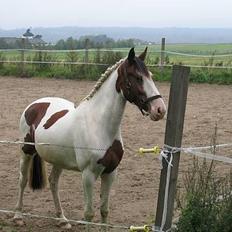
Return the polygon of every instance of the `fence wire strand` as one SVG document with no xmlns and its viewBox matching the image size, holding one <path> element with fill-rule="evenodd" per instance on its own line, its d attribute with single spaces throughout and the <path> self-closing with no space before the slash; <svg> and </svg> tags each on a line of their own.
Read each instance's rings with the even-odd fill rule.
<svg viewBox="0 0 232 232">
<path fill-rule="evenodd" d="M 223 162 L 232 164 L 232 158 L 227 157 L 224 155 L 218 155 L 200 152 L 203 150 L 217 148 L 228 147 L 232 147 L 232 143 L 228 143 L 226 144 L 220 144 L 211 146 L 191 147 L 183 147 L 177 148 L 179 147 L 173 147 L 165 144 L 163 150 L 169 149 L 170 150 L 174 153 L 182 151 L 186 154 L 194 155 L 199 156 L 199 157 Z M 80 150 L 107 151 L 107 149 L 105 148 L 85 147 L 83 146 L 72 146 L 56 144 L 44 143 L 27 142 L 16 140 L 15 141 L 9 140 L 0 140 L 0 144 L 9 144 L 22 145 L 43 146 L 51 146 L 65 148 L 75 149 Z"/>
<path fill-rule="evenodd" d="M 20 63 L 25 64 L 44 64 L 65 65 L 84 65 L 105 66 L 110 66 L 111 64 L 104 63 L 90 62 L 80 62 L 58 61 L 44 61 L 22 60 L 10 60 L 2 59 L 4 60 L 0 60 L 0 63 L 16 64 Z M 203 55 L 199 54 L 185 53 L 173 51 L 165 50 L 154 50 L 149 52 L 149 54 L 155 53 L 159 54 L 161 53 L 166 54 L 186 57 L 207 58 L 223 58 L 232 57 L 232 53 L 224 54 L 217 54 L 207 55 L 203 54 Z M 36 52 L 57 53 L 74 53 L 83 52 L 87 51 L 85 49 L 65 50 L 60 50 L 38 49 L 0 49 L 0 52 L 9 52 L 13 51 L 24 52 Z M 223 65 L 199 65 L 191 64 L 187 65 L 183 64 L 181 65 L 186 66 L 193 68 L 197 68 L 218 69 L 226 69 L 231 70 L 232 66 L 228 65 L 229 66 Z M 98 52 L 96 51 L 105 52 L 118 52 L 127 53 L 127 51 L 122 49 L 88 49 L 88 52 Z M 146 66 L 151 67 L 171 67 L 174 65 L 164 64 L 149 64 Z"/>
<path fill-rule="evenodd" d="M 201 54 L 187 53 L 174 51 L 166 50 L 153 50 L 148 52 L 151 54 L 154 53 L 159 53 L 157 54 L 164 53 L 174 55 L 192 57 L 206 58 L 210 58 L 214 57 L 215 58 L 232 57 L 232 53 L 218 54 L 210 54 L 212 55 Z M 69 49 L 65 50 L 49 49 L 0 49 L 0 52 L 10 52 L 14 51 L 23 52 L 21 51 L 28 52 L 38 52 L 57 53 L 61 53 L 84 52 L 87 50 L 83 49 Z M 118 52 L 127 53 L 127 50 L 123 49 L 88 49 L 88 52 L 99 52 L 97 51 L 104 52 Z M 142 51 L 137 51 L 140 52 L 144 52 Z"/>
<path fill-rule="evenodd" d="M 85 225 L 89 225 L 96 226 L 112 228 L 125 229 L 130 229 L 130 226 L 118 225 L 102 223 L 98 223 L 90 222 L 82 220 L 67 219 L 67 222 L 75 224 Z M 28 213 L 22 213 L 22 217 L 23 216 L 34 218 L 49 219 L 50 219 L 58 221 L 62 219 L 60 218 L 49 216 L 40 215 Z M 1 214 L 2 213 L 15 214 L 18 212 L 12 210 L 0 209 Z"/>
</svg>

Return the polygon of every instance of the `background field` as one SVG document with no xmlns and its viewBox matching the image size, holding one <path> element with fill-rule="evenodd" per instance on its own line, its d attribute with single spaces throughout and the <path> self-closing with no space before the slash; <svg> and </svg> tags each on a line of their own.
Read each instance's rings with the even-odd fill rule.
<svg viewBox="0 0 232 232">
<path fill-rule="evenodd" d="M 221 58 L 216 60 L 225 61 L 232 61 L 232 44 L 166 44 L 165 51 L 171 51 L 181 53 L 186 53 L 190 55 L 206 55 L 211 56 L 225 54 L 230 54 L 230 56 L 226 58 Z M 198 58 L 189 56 L 188 57 L 184 57 L 177 55 L 170 55 L 170 62 L 177 63 L 181 60 L 184 64 L 186 59 L 186 64 L 197 64 L 202 63 L 206 60 L 208 60 L 201 57 Z M 16 60 L 14 59 L 20 60 L 22 55 L 16 50 L 4 50 L 4 49 L 0 51 L 2 56 L 4 56 L 8 60 Z M 149 57 L 151 61 L 156 59 L 156 57 L 160 57 L 161 46 L 158 44 L 156 45 L 148 45 L 148 51 Z M 54 61 L 64 61 L 67 57 L 67 51 L 57 51 L 48 54 L 51 54 Z M 130 48 L 120 48 L 116 49 L 99 49 L 99 51 L 103 53 L 109 51 L 117 51 L 121 53 L 124 58 L 127 55 Z M 79 50 L 76 52 L 78 56 L 78 60 L 83 61 L 85 52 L 85 50 Z M 35 56 L 35 52 L 32 51 L 25 52 L 25 59 L 28 60 Z M 96 49 L 89 49 L 89 57 L 92 62 L 96 53 Z M 137 53 L 142 52 L 146 45 L 141 46 L 136 46 L 135 49 Z"/>
<path fill-rule="evenodd" d="M 31 76 L 42 77 L 97 80 L 101 74 L 105 71 L 107 67 L 113 64 L 120 59 L 126 57 L 130 48 L 125 48 L 121 49 L 89 49 L 87 53 L 86 50 L 51 50 L 41 51 L 36 49 L 26 50 L 0 50 L 0 75 L 8 76 L 12 75 L 16 76 L 33 77 Z M 160 45 L 156 45 L 149 45 L 146 63 L 154 74 L 155 80 L 165 81 L 170 80 L 171 66 L 175 64 L 186 65 L 192 65 L 190 79 L 191 82 L 205 83 L 232 84 L 232 44 L 167 44 L 165 49 L 164 68 L 160 69 Z M 137 55 L 144 50 L 145 44 L 135 48 Z M 21 63 L 23 59 L 25 63 Z"/>
</svg>

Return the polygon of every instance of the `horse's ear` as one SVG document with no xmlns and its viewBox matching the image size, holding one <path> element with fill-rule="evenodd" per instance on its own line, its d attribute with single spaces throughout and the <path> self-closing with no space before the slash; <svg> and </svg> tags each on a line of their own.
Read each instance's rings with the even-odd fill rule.
<svg viewBox="0 0 232 232">
<path fill-rule="evenodd" d="M 144 51 L 139 55 L 139 57 L 143 62 L 145 60 L 147 53 L 147 46 Z"/>
<path fill-rule="evenodd" d="M 132 64 L 134 60 L 135 56 L 134 47 L 130 49 L 128 56 L 128 60 L 130 64 Z"/>
</svg>

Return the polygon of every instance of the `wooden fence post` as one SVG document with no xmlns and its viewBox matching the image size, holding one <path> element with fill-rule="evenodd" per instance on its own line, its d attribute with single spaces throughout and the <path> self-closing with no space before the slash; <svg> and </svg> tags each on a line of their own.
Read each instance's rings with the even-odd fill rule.
<svg viewBox="0 0 232 232">
<path fill-rule="evenodd" d="M 161 49 L 160 58 L 160 62 L 161 70 L 163 70 L 163 66 L 165 63 L 165 38 L 162 38 L 161 43 Z"/>
<path fill-rule="evenodd" d="M 85 43 L 85 55 L 84 62 L 87 63 L 89 62 L 88 50 L 89 46 L 89 40 L 90 39 L 86 38 Z"/>
<path fill-rule="evenodd" d="M 25 38 L 22 38 L 22 39 L 21 43 L 22 41 L 21 47 L 22 45 L 21 54 L 21 76 L 22 78 L 25 74 L 25 66 L 24 68 L 25 64 L 24 62 L 25 60 Z"/>
<path fill-rule="evenodd" d="M 167 118 L 164 144 L 174 147 L 181 147 L 185 112 L 187 97 L 190 68 L 182 66 L 173 66 L 171 85 L 169 97 L 168 113 Z M 167 206 L 167 211 L 166 220 L 164 225 L 163 232 L 171 228 L 175 196 L 176 190 L 176 186 L 178 174 L 179 161 L 180 157 L 180 152 L 173 154 L 173 159 L 172 163 L 173 167 L 171 169 L 169 186 Z M 163 168 L 161 171 L 159 190 L 156 215 L 155 222 L 155 228 L 158 232 L 161 226 L 164 208 L 164 201 L 165 191 L 167 172 L 168 167 L 167 162 L 163 160 Z"/>
</svg>

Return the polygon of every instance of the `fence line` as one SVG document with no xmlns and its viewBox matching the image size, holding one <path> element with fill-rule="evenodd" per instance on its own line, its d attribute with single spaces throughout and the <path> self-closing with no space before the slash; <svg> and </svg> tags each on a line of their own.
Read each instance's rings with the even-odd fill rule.
<svg viewBox="0 0 232 232">
<path fill-rule="evenodd" d="M 163 148 L 155 149 L 154 150 L 150 149 L 145 149 L 141 148 L 141 153 L 157 153 L 157 151 L 167 151 L 167 149 L 171 150 L 172 153 L 180 152 L 181 151 L 187 154 L 195 155 L 199 157 L 214 160 L 232 164 L 232 158 L 231 158 L 224 156 L 200 152 L 199 150 L 216 148 L 221 147 L 232 147 L 232 143 L 229 143 L 225 144 L 219 144 L 214 146 L 194 147 L 183 147 L 177 148 L 179 147 L 173 147 L 165 144 Z M 78 150 L 107 151 L 107 149 L 105 148 L 97 148 L 78 146 L 67 146 L 63 145 L 46 143 L 42 143 L 26 142 L 22 141 L 0 140 L 0 144 L 9 144 L 22 145 L 43 146 L 51 146 L 63 148 L 78 149 Z"/>
<path fill-rule="evenodd" d="M 19 64 L 17 63 L 26 64 L 48 64 L 67 65 L 85 65 L 102 66 L 109 66 L 113 64 L 100 63 L 90 62 L 77 62 L 59 61 L 26 61 L 14 60 L 0 60 L 0 63 L 6 63 Z M 232 69 L 232 66 L 221 66 L 213 65 L 209 66 L 205 65 L 185 65 L 183 64 L 182 66 L 195 68 L 199 68 L 216 69 Z M 155 65 L 149 64 L 148 63 L 147 67 L 171 67 L 174 65 L 163 64 L 165 65 L 157 64 L 153 64 Z"/>
<path fill-rule="evenodd" d="M 226 157 L 227 156 L 222 156 L 206 153 L 195 151 L 194 151 L 190 149 L 182 149 L 182 150 L 185 154 L 189 154 L 197 156 L 203 158 L 213 160 L 220 161 L 226 163 L 232 164 L 232 158 Z"/>
<path fill-rule="evenodd" d="M 229 144 L 219 144 L 214 146 L 196 147 L 187 147 L 189 148 L 181 147 L 179 148 L 170 146 L 168 145 L 164 145 L 164 150 L 170 151 L 171 149 L 171 153 L 184 152 L 185 154 L 194 155 L 202 158 L 219 161 L 226 163 L 232 164 L 232 158 L 227 157 L 224 155 L 218 155 L 206 153 L 200 152 L 199 150 L 207 149 L 211 149 L 221 147 L 232 147 L 232 143 L 227 143 Z"/>
<path fill-rule="evenodd" d="M 142 232 L 169 232 L 167 231 L 162 231 L 154 229 L 152 225 L 135 226 L 133 225 L 129 226 L 123 225 L 110 224 L 104 223 L 98 223 L 90 222 L 82 220 L 67 219 L 67 222 L 70 223 L 82 225 L 86 225 L 102 227 L 109 228 L 120 229 L 129 230 L 130 232 L 134 232 L 138 231 Z M 48 219 L 59 221 L 61 218 L 54 217 L 28 213 L 22 213 L 22 216 L 24 216 L 33 218 Z M 10 214 L 14 214 L 18 212 L 12 210 L 0 209 L 0 213 Z"/>
<path fill-rule="evenodd" d="M 199 150 L 211 149 L 223 147 L 231 147 L 232 145 L 232 143 L 229 143 L 225 144 L 219 144 L 207 146 L 195 147 L 184 148 L 184 149 Z M 167 144 L 166 146 L 168 146 Z"/>
<path fill-rule="evenodd" d="M 103 63 L 87 62 L 78 62 L 60 61 L 30 61 L 10 60 L 0 60 L 0 63 L 10 63 L 15 64 L 20 63 L 29 64 L 50 64 L 67 65 L 87 65 L 104 66 L 111 66 L 112 64 Z M 148 67 L 161 67 L 161 65 L 159 64 L 156 64 L 152 65 L 145 65 Z M 171 67 L 174 65 L 162 65 L 162 67 Z"/>
<path fill-rule="evenodd" d="M 232 57 L 232 53 L 226 54 L 219 54 L 203 55 L 198 54 L 184 53 L 179 52 L 164 50 L 166 51 L 162 51 L 165 53 L 174 55 L 185 56 L 192 57 L 207 58 L 213 58 L 211 57 L 215 58 L 220 57 L 218 58 L 227 57 Z"/>
<path fill-rule="evenodd" d="M 141 154 L 146 153 L 152 153 L 157 154 L 163 151 L 168 151 L 172 153 L 183 152 L 186 154 L 193 155 L 203 158 L 219 161 L 226 163 L 232 164 L 232 158 L 227 157 L 224 155 L 217 155 L 206 153 L 201 152 L 201 150 L 211 149 L 215 148 L 224 147 L 232 147 L 232 143 L 229 143 L 225 144 L 220 144 L 211 146 L 197 147 L 173 147 L 165 144 L 163 148 L 158 147 L 158 146 L 151 148 L 146 149 L 142 148 L 139 149 L 139 153 Z"/>
<path fill-rule="evenodd" d="M 107 63 L 93 62 L 88 62 L 88 61 L 87 57 L 84 62 L 78 61 L 73 62 L 71 61 L 62 61 L 64 60 L 56 61 L 41 61 L 27 60 L 24 58 L 25 54 L 25 52 L 36 52 L 59 53 L 67 53 L 84 52 L 86 57 L 86 51 L 91 52 L 121 52 L 126 54 L 127 50 L 123 48 L 124 49 L 91 49 L 85 50 L 87 49 L 61 50 L 38 49 L 0 49 L 0 53 L 1 52 L 7 51 L 6 52 L 16 51 L 21 53 L 21 59 L 19 60 L 11 60 L 9 59 L 7 60 L 3 58 L 0 62 L 2 64 L 6 63 L 11 64 L 22 64 L 22 69 L 24 69 L 24 64 L 37 64 L 70 65 L 82 65 L 103 66 L 108 66 L 112 65 Z M 223 58 L 232 57 L 232 53 L 226 54 L 199 55 L 197 54 L 185 53 L 173 51 L 165 50 L 153 50 L 148 52 L 151 54 L 156 52 L 159 57 L 161 53 L 164 54 L 168 54 L 172 55 L 188 57 L 203 58 L 209 58 L 207 59 L 214 58 Z M 183 64 L 181 65 L 196 68 L 219 69 L 224 69 L 231 70 L 232 66 L 230 65 L 227 66 L 222 64 L 220 65 L 196 65 L 192 64 L 188 65 Z M 157 67 L 162 68 L 166 67 L 170 67 L 174 66 L 170 64 L 165 64 L 165 61 L 161 62 L 158 64 L 149 64 L 146 66 L 151 67 Z"/>
<path fill-rule="evenodd" d="M 40 143 L 30 142 L 18 141 L 20 140 L 16 141 L 4 140 L 0 140 L 0 144 L 9 144 L 22 145 L 26 145 L 37 146 L 35 145 L 42 146 L 50 146 L 62 148 L 66 148 L 82 150 L 88 150 L 103 151 L 107 151 L 107 149 L 105 148 L 95 148 L 79 146 L 68 146 L 56 144 L 46 143 Z"/>
<path fill-rule="evenodd" d="M 26 61 L 8 60 L 0 60 L 0 63 L 11 63 L 18 64 L 16 63 L 32 64 L 51 64 L 68 65 L 89 65 L 104 66 L 108 66 L 112 64 L 101 63 L 87 62 L 76 62 L 60 61 L 28 61 L 24 60 Z"/>
<path fill-rule="evenodd" d="M 9 51 L 17 51 L 21 52 L 19 51 L 32 52 L 40 52 L 57 53 L 61 53 L 78 52 L 84 52 L 87 50 L 85 49 L 70 49 L 64 50 L 48 49 L 0 49 L 0 52 Z M 128 51 L 125 49 L 98 49 L 100 50 L 96 49 L 88 49 L 89 52 L 98 52 L 96 51 L 105 52 L 123 52 L 127 53 Z"/>
<path fill-rule="evenodd" d="M 153 51 L 149 51 L 149 53 L 156 53 L 160 54 L 162 52 L 168 54 L 182 56 L 194 57 L 205 58 L 210 58 L 214 57 L 215 58 L 232 57 L 232 53 L 218 54 L 209 54 L 211 55 L 203 54 L 199 54 L 189 53 L 179 52 L 167 50 L 151 50 Z M 53 50 L 47 49 L 0 49 L 0 52 L 15 51 L 23 52 L 21 51 L 28 52 L 38 52 L 57 53 L 61 53 L 80 52 L 85 52 L 85 49 L 71 49 L 63 50 L 51 49 Z M 97 51 L 104 52 L 123 52 L 127 53 L 127 50 L 123 48 L 124 49 L 88 49 L 88 52 L 99 52 Z"/>
<path fill-rule="evenodd" d="M 130 229 L 131 227 L 132 226 L 115 225 L 114 224 L 98 223 L 90 222 L 82 220 L 67 219 L 67 222 L 74 223 L 74 224 L 89 225 L 105 227 L 111 228 L 126 229 Z M 49 216 L 40 215 L 28 213 L 22 213 L 22 216 L 32 217 L 37 218 L 46 219 L 50 219 L 58 221 L 62 218 L 60 218 Z M 12 210 L 0 209 L 0 212 L 3 213 L 9 213 L 14 214 L 18 212 Z"/>
</svg>

